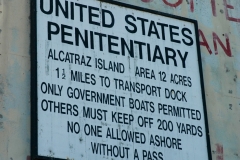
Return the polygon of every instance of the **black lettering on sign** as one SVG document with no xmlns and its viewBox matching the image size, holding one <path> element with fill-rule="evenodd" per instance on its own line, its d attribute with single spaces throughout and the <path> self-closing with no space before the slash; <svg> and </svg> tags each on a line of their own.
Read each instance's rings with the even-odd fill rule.
<svg viewBox="0 0 240 160">
<path fill-rule="evenodd" d="M 61 102 L 57 102 L 50 100 L 43 99 L 41 103 L 41 109 L 46 112 L 51 112 L 60 114 L 64 114 L 69 115 L 78 116 L 79 112 L 78 111 L 78 107 L 77 105 L 73 105 L 66 103 Z"/>
<path fill-rule="evenodd" d="M 49 10 L 47 10 L 49 11 L 45 10 L 44 6 L 44 2 L 47 2 L 44 0 L 40 0 L 40 10 L 45 14 L 52 14 L 53 12 L 53 0 L 50 0 L 49 3 Z"/>
<path fill-rule="evenodd" d="M 181 139 L 176 138 L 166 137 L 158 135 L 153 135 L 151 134 L 150 138 L 149 145 L 152 145 L 158 147 L 170 148 L 180 150 L 182 150 L 182 146 Z"/>
<path fill-rule="evenodd" d="M 89 23 L 95 25 L 100 26 L 99 19 L 98 20 L 99 17 L 99 13 L 98 15 L 99 10 L 100 9 L 95 7 L 89 6 L 89 11 L 88 9 L 89 13 Z M 95 18 L 96 21 L 92 20 Z"/>
<path fill-rule="evenodd" d="M 172 132 L 174 127 L 173 128 L 173 124 L 172 121 L 168 121 L 159 119 L 157 121 L 159 124 L 158 129 L 161 130 L 168 131 Z"/>
<path fill-rule="evenodd" d="M 96 79 L 94 74 L 79 72 L 80 71 L 75 71 L 71 70 L 71 81 L 75 81 L 77 82 L 89 84 L 94 85 L 96 85 Z"/>
<path fill-rule="evenodd" d="M 161 71 L 157 74 L 159 74 L 160 81 L 167 82 L 166 79 L 166 72 L 162 71 Z"/>
<path fill-rule="evenodd" d="M 142 154 L 143 160 L 163 160 L 163 153 L 162 152 L 150 151 L 146 150 L 142 150 Z"/>
<path fill-rule="evenodd" d="M 115 20 L 114 16 L 112 12 L 108 10 L 95 7 L 91 6 L 83 5 L 83 4 L 66 1 L 56 0 L 40 0 L 40 8 L 41 12 L 48 15 L 52 14 L 52 16 L 61 17 L 63 16 L 66 20 L 67 19 L 75 20 L 76 17 L 79 17 L 79 21 L 82 22 L 84 21 L 84 17 L 88 17 L 88 23 L 94 25 L 100 26 L 108 28 L 112 28 L 115 24 Z M 45 6 L 50 6 L 48 7 Z"/>
<path fill-rule="evenodd" d="M 59 24 L 52 22 L 48 22 L 48 40 L 52 40 L 53 36 L 59 39 L 62 43 L 66 44 L 80 46 L 80 39 L 82 40 L 82 47 L 89 48 L 89 44 L 91 49 L 99 49 L 99 51 L 106 51 L 107 53 L 121 55 L 126 57 L 126 51 L 131 58 L 146 59 L 149 61 L 169 65 L 173 65 L 177 67 L 180 66 L 186 69 L 186 63 L 188 52 L 185 52 L 171 48 L 167 47 L 161 47 L 157 45 L 152 45 L 148 43 L 143 42 L 129 39 L 128 42 L 123 38 L 116 36 L 90 31 L 85 30 L 81 32 L 78 28 L 74 28 L 65 24 Z M 103 47 L 103 40 L 107 41 L 107 46 Z M 98 41 L 94 40 L 97 38 L 100 40 Z M 100 46 L 97 48 L 96 46 Z"/>
<path fill-rule="evenodd" d="M 129 155 L 129 152 L 130 148 L 121 146 L 112 145 L 101 143 L 91 142 L 91 145 L 92 153 L 95 154 L 106 156 L 114 157 L 116 158 L 120 157 L 121 158 L 128 159 Z"/>
<path fill-rule="evenodd" d="M 112 12 L 108 10 L 102 9 L 102 26 L 108 28 L 112 28 L 114 25 L 115 21 L 114 16 Z M 107 23 L 106 18 L 107 20 L 106 16 L 107 18 L 107 14 L 109 18 L 110 16 L 111 21 Z"/>
<path fill-rule="evenodd" d="M 103 37 L 107 37 L 107 35 L 102 33 L 95 32 L 94 35 L 98 36 L 99 38 L 99 47 L 100 51 L 103 51 Z M 85 35 L 87 34 L 86 32 Z"/>
<path fill-rule="evenodd" d="M 177 90 L 176 91 L 173 89 L 170 90 L 170 89 L 165 88 L 165 98 L 175 100 L 186 102 L 187 102 L 186 96 L 186 92 L 181 91 Z"/>
<path fill-rule="evenodd" d="M 165 36 L 166 32 L 165 34 L 165 28 L 168 27 L 168 24 L 164 24 L 164 23 L 157 22 L 157 26 L 158 24 L 161 28 L 162 33 L 161 31 L 162 35 L 162 39 L 165 40 Z"/>
<path fill-rule="evenodd" d="M 157 61 L 155 60 L 160 60 L 162 64 L 165 64 L 165 60 L 164 59 L 161 51 L 159 46 L 157 44 L 155 47 L 153 56 L 152 61 L 155 62 Z M 150 45 L 148 50 L 149 50 L 150 53 Z M 149 55 L 148 57 L 150 57 Z"/>
<path fill-rule="evenodd" d="M 87 107 L 83 106 L 83 117 L 86 118 L 96 119 L 102 121 L 102 120 L 106 121 L 106 116 L 107 118 L 106 113 L 109 111 L 105 110 L 99 109 Z"/>
<path fill-rule="evenodd" d="M 134 41 L 134 45 L 135 44 L 138 46 L 137 49 L 138 47 L 139 59 L 143 59 L 143 47 L 146 46 L 146 43 L 138 41 Z"/>
<path fill-rule="evenodd" d="M 181 85 L 185 86 L 192 87 L 191 77 L 189 77 L 181 75 L 175 74 L 171 74 L 170 83 L 177 84 L 177 85 Z"/>
<path fill-rule="evenodd" d="M 166 64 L 169 65 L 170 64 L 170 60 L 169 62 L 170 58 L 173 62 L 175 67 L 176 66 L 177 67 L 176 53 L 174 49 L 166 47 L 165 50 L 166 60 Z"/>
<path fill-rule="evenodd" d="M 67 52 L 60 50 L 61 51 L 57 51 L 54 49 L 49 49 L 48 55 L 48 59 L 56 61 L 64 62 L 65 63 L 69 63 L 91 67 L 91 57 L 89 56 L 80 55 L 75 53 Z"/>
<path fill-rule="evenodd" d="M 143 111 L 149 111 L 153 113 L 154 111 L 155 113 L 154 103 L 155 102 L 142 100 L 137 99 L 129 98 L 129 108 Z"/>
<path fill-rule="evenodd" d="M 151 128 L 151 127 L 153 123 L 153 118 L 139 116 L 138 117 L 137 121 L 138 119 L 138 125 L 141 127 L 147 127 Z"/>
<path fill-rule="evenodd" d="M 177 50 L 179 56 L 182 62 L 182 67 L 185 68 L 186 68 L 186 60 L 188 53 L 189 52 L 185 52 L 183 56 L 180 50 Z"/>
<path fill-rule="evenodd" d="M 203 136 L 202 127 L 200 126 L 194 126 L 196 125 L 182 123 L 176 122 L 178 128 L 178 132 L 182 134 L 186 134 L 189 135 L 202 137 Z"/>
<path fill-rule="evenodd" d="M 111 82 L 109 78 L 110 77 L 99 76 L 101 80 L 101 86 L 105 86 L 105 87 L 109 88 L 111 83 L 109 82 Z"/>
<path fill-rule="evenodd" d="M 58 24 L 53 22 L 48 21 L 48 26 L 47 24 L 48 28 L 48 40 L 52 40 L 52 34 L 56 35 L 59 34 L 60 30 L 60 28 Z"/>
<path fill-rule="evenodd" d="M 118 51 L 113 49 L 114 46 L 116 50 L 116 46 L 117 47 L 118 47 L 118 43 L 117 42 L 119 38 L 116 36 L 108 35 L 108 52 L 111 53 L 116 54 L 120 54 L 120 52 Z"/>
<path fill-rule="evenodd" d="M 50 83 L 42 82 L 41 85 L 41 92 L 45 94 L 48 94 L 57 96 L 61 96 L 62 94 L 63 85 L 52 84 Z"/>
<path fill-rule="evenodd" d="M 146 31 L 145 27 L 146 28 L 145 26 L 145 22 L 148 22 L 148 19 L 143 18 L 139 17 L 137 17 L 137 20 L 141 21 L 140 25 L 141 24 L 142 31 L 142 35 L 145 35 L 145 29 Z"/>
<path fill-rule="evenodd" d="M 151 85 L 136 82 L 128 81 L 122 81 L 124 80 L 114 78 L 115 89 L 129 91 L 129 92 L 133 92 L 137 93 L 146 94 L 150 96 L 153 96 L 160 97 L 160 93 L 161 87 L 155 86 L 149 86 Z"/>
<path fill-rule="evenodd" d="M 61 39 L 62 43 L 64 43 L 68 44 L 73 45 L 73 42 L 69 40 L 66 39 L 66 37 L 72 37 L 72 33 L 71 32 L 67 32 L 67 30 L 72 30 L 73 28 L 73 27 L 65 25 L 62 24 L 61 27 Z"/>
<path fill-rule="evenodd" d="M 185 39 L 182 39 L 183 43 L 188 46 L 192 46 L 193 44 L 193 40 L 191 36 L 188 35 L 193 33 L 191 31 L 191 30 L 187 28 L 183 28 L 182 31 L 182 35 L 189 40 L 186 41 Z M 185 33 L 188 32 L 188 34 Z"/>
<path fill-rule="evenodd" d="M 137 149 L 135 149 L 134 152 L 134 160 L 136 159 L 139 160 L 139 157 Z"/>
<path fill-rule="evenodd" d="M 179 26 L 170 25 L 163 23 L 161 23 L 157 21 L 149 20 L 145 18 L 139 17 L 135 17 L 132 15 L 126 15 L 125 18 L 126 25 L 125 26 L 126 31 L 133 34 L 139 31 L 141 35 L 147 35 L 147 36 L 159 39 L 165 40 L 166 38 L 166 35 L 169 35 L 168 39 L 169 38 L 171 42 L 178 43 L 180 44 L 182 41 L 185 45 L 189 46 L 193 45 L 193 38 L 191 37 L 192 33 L 193 32 L 189 29 L 185 27 L 184 28 L 180 28 Z M 185 37 L 182 39 L 180 39 L 180 37 Z"/>
<path fill-rule="evenodd" d="M 79 17 L 81 22 L 83 22 L 83 17 L 86 17 L 86 15 L 84 15 L 84 9 L 88 8 L 87 7 L 87 6 L 82 4 L 76 3 L 75 2 L 75 6 L 78 7 L 79 11 L 79 13 L 80 17 Z M 73 18 L 73 20 L 74 20 L 74 19 Z"/>
<path fill-rule="evenodd" d="M 85 124 L 84 127 L 84 131 L 85 135 L 89 136 L 102 137 L 102 126 L 91 125 L 89 124 Z"/>
<path fill-rule="evenodd" d="M 120 73 L 124 73 L 125 71 L 125 67 L 123 63 L 116 62 L 112 61 L 108 61 L 101 58 L 95 58 L 95 68 L 108 71 L 116 72 Z"/>
<path fill-rule="evenodd" d="M 132 131 L 130 129 L 129 131 L 127 130 L 121 129 L 123 130 L 111 128 L 108 127 L 107 129 L 106 138 L 114 140 L 122 141 L 127 142 L 137 143 L 141 144 L 145 144 L 146 140 L 146 137 L 144 133 Z"/>
<path fill-rule="evenodd" d="M 142 77 L 148 79 L 152 79 L 156 80 L 155 74 L 153 69 L 151 69 L 140 67 L 137 66 L 135 70 L 135 76 L 138 77 Z"/>
<path fill-rule="evenodd" d="M 151 21 L 150 24 L 148 32 L 148 36 L 151 37 L 153 35 L 155 35 L 159 40 L 160 38 L 156 25 L 154 21 Z"/>
<path fill-rule="evenodd" d="M 64 79 L 66 78 L 65 69 L 62 69 L 62 71 L 59 71 L 59 68 L 56 68 L 57 75 L 57 79 L 58 77 L 59 79 L 61 74 L 61 78 Z M 60 68 L 60 70 L 61 70 L 61 69 Z"/>
<path fill-rule="evenodd" d="M 84 45 L 85 48 L 88 48 L 89 47 L 88 40 L 88 30 L 84 30 L 84 37 L 83 35 L 78 28 L 75 28 L 75 40 L 76 44 L 74 45 L 79 46 L 79 42 L 80 44 L 79 40 L 80 42 L 79 38 L 80 36 L 83 45 Z"/>
<path fill-rule="evenodd" d="M 113 123 L 114 122 L 121 124 L 126 124 L 131 125 L 134 120 L 134 116 L 131 114 L 124 113 L 118 112 L 112 112 L 114 111 L 111 112 L 112 118 L 111 118 Z"/>
<path fill-rule="evenodd" d="M 198 110 L 191 109 L 187 108 L 181 107 L 170 105 L 158 103 L 158 113 L 161 114 L 172 116 L 179 117 L 187 118 L 195 120 L 201 120 L 201 112 Z"/>
<path fill-rule="evenodd" d="M 130 39 L 129 44 L 126 42 L 124 38 L 121 38 L 121 51 L 123 56 L 125 56 L 126 51 L 125 51 L 126 49 L 128 51 L 128 55 L 133 58 L 134 58 L 134 50 L 133 46 L 134 48 L 133 41 L 132 39 L 131 41 Z"/>
<path fill-rule="evenodd" d="M 137 26 L 131 21 L 136 21 L 135 17 L 131 15 L 126 15 L 125 18 L 126 23 L 130 25 L 132 27 L 126 26 L 125 25 L 125 29 L 130 33 L 136 33 L 137 31 Z"/>
<path fill-rule="evenodd" d="M 170 39 L 171 41 L 177 43 L 181 43 L 180 40 L 175 39 L 174 36 L 176 37 L 177 36 L 178 38 L 179 34 L 178 32 L 174 32 L 175 29 L 175 31 L 180 29 L 179 28 L 178 26 L 169 25 Z"/>
<path fill-rule="evenodd" d="M 64 16 L 64 17 L 68 19 L 69 15 L 69 10 L 68 6 L 69 8 L 68 1 L 65 1 L 65 6 L 63 6 L 60 2 L 60 0 L 55 0 L 56 6 L 56 16 L 59 16 L 60 12 L 58 11 L 61 10 L 61 12 Z"/>
<path fill-rule="evenodd" d="M 80 126 L 78 122 L 69 122 L 68 120 L 67 125 L 67 132 L 75 133 L 76 134 L 80 133 Z"/>
<path fill-rule="evenodd" d="M 85 90 L 80 88 L 76 88 L 68 87 L 67 90 L 67 94 L 68 98 L 71 98 L 83 100 L 85 101 L 98 103 L 105 104 L 113 106 L 120 106 L 124 107 L 124 101 L 125 97 L 121 96 L 120 96 L 104 93 L 89 90 Z"/>
</svg>

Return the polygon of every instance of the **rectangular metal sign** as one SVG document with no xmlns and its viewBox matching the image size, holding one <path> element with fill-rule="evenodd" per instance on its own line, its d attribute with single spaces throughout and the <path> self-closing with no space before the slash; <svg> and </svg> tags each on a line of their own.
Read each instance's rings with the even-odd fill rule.
<svg viewBox="0 0 240 160">
<path fill-rule="evenodd" d="M 36 21 L 32 20 L 33 26 L 32 47 L 33 51 L 32 62 L 32 157 L 47 159 L 71 159 L 78 160 L 109 159 L 120 160 L 124 159 L 135 160 L 203 160 L 210 159 L 209 152 L 208 129 L 206 117 L 205 103 L 200 54 L 198 42 L 198 30 L 196 21 L 140 8 L 116 2 L 106 2 L 94 0 L 35 0 L 33 10 L 36 15 Z"/>
</svg>

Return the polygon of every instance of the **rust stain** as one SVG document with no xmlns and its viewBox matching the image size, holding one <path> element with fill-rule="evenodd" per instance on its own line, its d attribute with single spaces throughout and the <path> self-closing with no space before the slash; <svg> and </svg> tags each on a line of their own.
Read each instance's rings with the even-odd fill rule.
<svg viewBox="0 0 240 160">
<path fill-rule="evenodd" d="M 217 155 L 216 160 L 224 160 L 223 153 L 223 145 L 221 144 L 216 144 L 216 153 Z"/>
</svg>

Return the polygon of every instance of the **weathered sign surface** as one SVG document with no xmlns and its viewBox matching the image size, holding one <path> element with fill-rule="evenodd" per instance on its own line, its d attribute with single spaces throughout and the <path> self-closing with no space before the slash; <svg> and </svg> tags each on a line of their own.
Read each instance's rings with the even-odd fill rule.
<svg viewBox="0 0 240 160">
<path fill-rule="evenodd" d="M 37 48 L 37 94 L 36 107 L 37 129 L 35 154 L 44 157 L 52 157 L 62 159 L 104 159 L 169 160 L 177 158 L 184 160 L 199 160 L 208 159 L 208 149 L 205 103 L 203 92 L 203 87 L 198 37 L 198 30 L 196 21 L 179 17 L 163 14 L 156 12 L 118 3 L 109 3 L 92 0 L 67 1 L 53 0 L 48 1 L 37 0 L 36 6 L 37 12 L 36 38 Z"/>
</svg>

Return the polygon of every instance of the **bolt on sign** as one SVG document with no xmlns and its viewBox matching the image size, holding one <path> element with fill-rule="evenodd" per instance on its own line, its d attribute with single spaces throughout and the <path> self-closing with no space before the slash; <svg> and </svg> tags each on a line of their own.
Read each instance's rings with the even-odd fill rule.
<svg viewBox="0 0 240 160">
<path fill-rule="evenodd" d="M 203 160 L 210 159 L 208 132 L 200 54 L 198 42 L 197 21 L 189 19 L 157 12 L 113 1 L 81 0 L 37 0 L 32 3 L 32 54 L 32 157 L 39 159 L 71 159 L 78 160 L 109 159 L 120 160 L 124 159 L 135 160 Z"/>
</svg>

